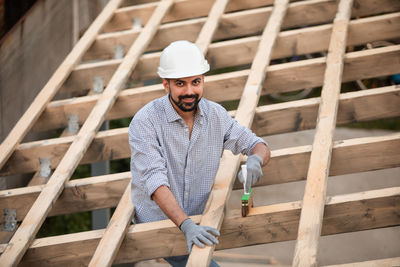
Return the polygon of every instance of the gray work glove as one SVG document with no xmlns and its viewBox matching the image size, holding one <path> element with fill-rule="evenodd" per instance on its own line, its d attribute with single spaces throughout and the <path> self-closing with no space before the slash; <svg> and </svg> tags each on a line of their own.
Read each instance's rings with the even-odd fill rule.
<svg viewBox="0 0 400 267">
<path fill-rule="evenodd" d="M 256 154 L 253 154 L 248 157 L 246 164 L 247 168 L 247 177 L 246 184 L 244 185 L 247 192 L 250 190 L 251 186 L 258 182 L 261 177 L 263 176 L 262 167 L 263 161 L 261 157 Z M 238 178 L 241 183 L 244 183 L 244 178 L 241 170 L 238 175 Z"/>
<path fill-rule="evenodd" d="M 181 231 L 185 234 L 186 239 L 189 253 L 191 252 L 193 244 L 196 244 L 197 246 L 202 248 L 205 247 L 204 244 L 211 246 L 211 245 L 219 243 L 217 239 L 213 236 L 219 236 L 220 234 L 218 230 L 214 228 L 207 226 L 203 226 L 197 225 L 189 218 L 182 223 L 180 227 Z M 212 233 L 213 235 L 209 234 Z"/>
</svg>

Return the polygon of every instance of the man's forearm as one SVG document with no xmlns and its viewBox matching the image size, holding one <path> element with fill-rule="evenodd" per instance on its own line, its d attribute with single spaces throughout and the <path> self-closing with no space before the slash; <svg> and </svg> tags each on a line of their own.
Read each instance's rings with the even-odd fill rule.
<svg viewBox="0 0 400 267">
<path fill-rule="evenodd" d="M 256 144 L 252 151 L 251 150 L 251 154 L 256 154 L 260 156 L 262 158 L 263 162 L 263 166 L 265 166 L 268 162 L 270 158 L 270 151 L 268 147 L 263 143 L 259 142 L 261 143 Z"/>
<path fill-rule="evenodd" d="M 167 186 L 163 185 L 156 189 L 153 194 L 152 199 L 158 204 L 161 209 L 167 216 L 170 219 L 179 227 L 182 223 L 182 222 L 188 218 L 188 217 L 179 205 L 176 199 L 170 190 Z"/>
</svg>

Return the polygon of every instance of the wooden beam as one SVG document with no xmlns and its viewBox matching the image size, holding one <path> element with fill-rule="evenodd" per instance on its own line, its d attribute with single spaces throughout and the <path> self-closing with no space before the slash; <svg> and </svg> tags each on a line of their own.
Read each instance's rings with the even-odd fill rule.
<svg viewBox="0 0 400 267">
<path fill-rule="evenodd" d="M 313 149 L 311 153 L 306 185 L 304 195 L 297 239 L 292 266 L 317 266 L 317 258 L 325 204 L 327 183 L 329 172 L 333 142 L 333 137 L 336 124 L 336 119 L 339 102 L 339 98 L 341 86 L 347 35 L 351 11 L 353 4 L 353 0 L 340 0 L 337 14 L 334 21 L 328 52 L 324 82 L 321 94 L 321 100 L 319 108 L 316 130 L 313 143 Z"/>
<path fill-rule="evenodd" d="M 204 55 L 206 55 L 210 44 L 220 21 L 220 20 L 229 1 L 230 0 L 216 0 L 212 7 L 207 19 L 200 32 L 198 38 L 197 36 L 196 44 L 200 49 Z"/>
<path fill-rule="evenodd" d="M 128 30 L 132 28 L 132 18 L 140 18 L 144 24 L 146 23 L 157 3 L 149 3 L 149 4 L 129 6 L 129 7 L 120 8 L 110 22 L 106 25 L 105 30 L 107 32 L 112 32 L 124 30 Z M 200 2 L 193 0 L 178 0 L 168 15 L 164 19 L 162 23 L 178 21 L 194 18 L 204 17 L 208 15 L 214 2 L 213 0 L 204 0 Z M 274 2 L 271 0 L 231 0 L 227 7 L 227 12 L 232 12 L 245 9 L 257 8 L 270 5 Z"/>
<path fill-rule="evenodd" d="M 387 267 L 400 266 L 400 257 L 398 257 L 394 258 L 380 259 L 375 260 L 359 262 L 357 262 L 342 264 L 333 265 L 325 266 L 323 267 Z"/>
<path fill-rule="evenodd" d="M 328 0 L 300 1 L 290 4 L 287 16 L 282 28 L 316 24 L 332 21 L 334 19 L 337 7 L 337 2 Z M 112 32 L 131 29 L 132 25 L 132 18 L 141 18 L 144 24 L 154 8 L 155 3 L 142 6 L 135 6 L 119 9 L 116 14 L 105 28 L 106 32 Z M 166 17 L 164 22 L 170 22 L 179 21 L 207 16 L 213 2 L 212 0 L 204 0 L 200 2 L 193 0 L 188 0 L 184 1 L 178 1 L 171 12 L 170 17 Z M 373 10 L 382 10 L 378 13 L 392 12 L 400 9 L 400 5 L 397 0 L 382 0 L 378 2 L 374 0 L 358 0 L 358 5 L 353 7 L 352 14 L 353 17 L 362 17 L 372 15 Z M 245 0 L 247 1 L 235 0 L 231 0 L 227 7 L 226 12 L 228 13 L 238 11 L 246 9 L 253 9 L 267 6 L 274 2 L 269 0 L 259 1 Z M 260 26 L 259 31 L 262 31 L 263 27 L 266 23 L 268 18 L 264 18 L 262 26 Z M 250 22 L 257 23 L 256 19 Z"/>
<path fill-rule="evenodd" d="M 95 252 L 88 266 L 111 266 L 117 254 L 123 239 L 133 216 L 134 208 L 131 202 L 131 196 L 130 194 L 131 188 L 129 184 L 125 190 L 124 194 L 121 199 L 100 242 L 97 247 Z M 208 50 L 209 44 L 217 26 L 220 18 L 227 4 L 228 0 L 217 0 L 214 4 L 211 10 L 207 21 L 204 25 L 196 42 L 203 54 Z"/>
<path fill-rule="evenodd" d="M 100 241 L 90 262 L 89 266 L 93 267 L 98 266 L 111 266 L 118 252 L 124 237 L 125 237 L 134 214 L 134 207 L 131 201 L 131 185 L 129 184 L 126 188 L 124 193 L 107 227 L 103 236 Z M 165 0 L 160 2 L 141 34 L 146 31 L 152 32 L 149 37 L 145 42 L 146 48 L 161 23 L 162 18 L 166 15 L 168 10 L 172 7 L 174 1 L 169 0 Z M 135 64 L 140 59 L 138 55 L 135 60 Z M 141 52 L 145 51 L 145 47 L 143 47 Z"/>
<path fill-rule="evenodd" d="M 342 125 L 350 123 L 375 120 L 400 116 L 400 100 L 396 97 L 400 91 L 398 86 L 391 86 L 339 94 L 339 105 L 337 117 L 337 125 Z M 306 99 L 258 107 L 256 113 L 252 128 L 257 135 L 262 136 L 313 129 L 316 125 L 318 110 L 320 103 L 320 97 Z M 374 105 L 374 109 L 370 108 Z"/>
<path fill-rule="evenodd" d="M 128 185 L 116 209 L 100 242 L 97 247 L 95 252 L 88 266 L 111 266 L 118 252 L 120 246 L 133 216 L 134 207 L 131 202 L 131 197 L 130 193 L 131 189 L 131 185 Z M 220 18 L 227 4 L 228 0 L 217 0 L 214 4 L 211 10 L 207 21 L 204 25 L 196 42 L 203 54 L 208 50 L 209 44 L 217 26 Z"/>
<path fill-rule="evenodd" d="M 264 82 L 264 86 L 263 95 L 271 93 L 284 92 L 322 85 L 323 79 L 322 73 L 325 66 L 325 58 L 319 58 L 296 62 L 274 65 L 268 70 L 270 78 Z M 392 47 L 382 48 L 350 53 L 346 54 L 343 81 L 351 81 L 355 80 L 394 74 L 398 72 L 399 64 L 399 54 L 400 46 L 394 46 Z M 68 114 L 78 112 L 80 123 L 83 123 L 97 99 L 97 96 L 87 96 L 85 97 L 55 101 L 50 103 L 35 125 L 33 130 L 40 131 L 67 127 Z M 140 108 L 149 101 L 165 94 L 163 87 L 160 83 L 159 85 L 149 86 L 125 90 L 119 96 L 114 107 L 108 114 L 106 120 L 115 119 L 133 116 Z M 206 84 L 205 97 L 214 101 L 220 101 L 235 100 L 239 99 L 248 73 L 247 70 L 224 74 L 209 76 L 206 77 Z"/>
<path fill-rule="evenodd" d="M 271 15 L 263 32 L 259 47 L 252 65 L 235 118 L 242 126 L 250 127 L 251 125 L 258 102 L 269 63 L 274 45 L 287 10 L 288 0 L 276 0 Z M 202 217 L 199 225 L 210 226 L 219 229 L 223 221 L 226 202 L 229 198 L 232 187 L 239 164 L 239 155 L 234 156 L 231 152 L 224 152 L 216 178 Z M 208 266 L 210 262 L 215 245 L 202 248 L 194 246 L 187 262 L 188 266 Z"/>
<path fill-rule="evenodd" d="M 400 167 L 400 134 L 386 136 L 361 138 L 338 141 L 334 143 L 330 175 L 334 176 L 389 168 Z M 60 197 L 49 214 L 51 216 L 75 213 L 92 210 L 115 207 L 123 193 L 131 178 L 130 172 L 99 176 L 69 181 Z M 311 152 L 311 146 L 301 146 L 272 151 L 270 163 L 263 168 L 264 175 L 254 187 L 305 180 Z M 22 221 L 34 201 L 42 190 L 43 186 L 34 186 L 32 187 L 12 189 L 0 191 L 0 210 L 9 209 L 17 209 L 17 221 Z M 236 180 L 233 189 L 242 190 L 243 185 Z M 0 223 L 4 223 L 4 215 L 0 212 Z M 345 164 L 351 160 L 353 164 Z"/>
<path fill-rule="evenodd" d="M 63 192 L 49 214 L 49 216 L 53 216 L 107 208 L 116 207 L 123 194 L 124 190 L 129 184 L 131 176 L 130 172 L 125 172 L 114 174 L 78 179 L 67 182 Z M 27 187 L 5 190 L 0 191 L 0 205 L 1 209 L 10 208 L 17 210 L 17 221 L 22 221 L 28 212 L 30 208 L 45 186 L 32 186 Z M 0 223 L 4 223 L 4 214 L 0 212 Z"/>
<path fill-rule="evenodd" d="M 273 53 L 273 58 L 289 57 L 295 55 L 320 52 L 326 50 L 330 32 L 329 28 L 320 26 L 315 28 L 291 31 L 281 35 L 280 48 Z M 211 44 L 208 56 L 212 69 L 216 69 L 246 64 L 250 64 L 254 56 L 259 41 L 260 40 L 256 37 L 242 39 Z M 81 91 L 92 87 L 93 76 L 102 76 L 106 85 L 112 74 L 121 61 L 113 59 L 94 63 L 85 63 L 78 66 L 73 72 L 61 89 L 63 91 Z M 131 78 L 134 79 L 144 80 L 158 77 L 155 70 L 157 69 L 160 53 L 157 52 L 144 55 L 141 60 Z M 395 38 L 399 37 L 398 28 L 398 20 L 394 19 L 395 24 L 391 26 L 387 26 L 388 32 L 385 28 L 385 24 L 377 24 L 375 28 L 370 25 L 369 31 L 380 32 L 376 37 Z M 354 41 L 355 39 L 351 39 L 353 44 L 358 44 L 367 42 L 375 38 L 367 37 L 376 35 L 370 33 L 359 41 Z M 315 38 L 315 46 L 308 46 L 306 41 L 311 38 Z M 365 27 L 357 25 L 360 31 L 366 31 Z M 391 24 L 393 19 L 389 17 L 386 23 Z M 302 34 L 306 34 L 303 38 Z"/>
<path fill-rule="evenodd" d="M 315 128 L 318 108 L 320 102 L 319 98 L 311 98 L 302 100 L 284 103 L 261 106 L 256 109 L 255 119 L 251 128 L 255 132 L 260 136 L 270 135 L 310 129 Z M 398 107 L 400 104 L 400 100 L 397 96 L 400 89 L 395 86 L 390 86 L 369 90 L 345 93 L 340 95 L 337 124 L 342 125 L 348 123 L 366 121 L 400 116 L 400 111 Z M 57 166 L 74 138 L 68 137 L 66 138 L 50 139 L 22 144 L 18 147 L 14 154 L 0 174 L 5 175 L 13 174 L 21 172 L 33 172 L 39 169 L 39 157 L 52 159 L 51 166 Z M 126 158 L 130 156 L 129 148 L 125 145 L 128 139 L 128 128 L 121 128 L 101 132 L 96 135 L 94 140 L 82 160 L 80 164 L 108 160 Z M 372 104 L 376 107 L 373 109 L 369 108 Z M 231 114 L 232 116 L 236 113 L 232 110 Z"/>
<path fill-rule="evenodd" d="M 40 92 L 24 114 L 20 119 L 4 141 L 0 144 L 0 170 L 13 152 L 16 147 L 22 140 L 44 110 L 47 104 L 54 96 L 82 57 L 85 52 L 93 42 L 104 25 L 111 17 L 122 1 L 123 0 L 113 0 L 105 7 L 101 13 L 92 24 L 69 54 L 57 69 L 51 78 Z"/>
<path fill-rule="evenodd" d="M 132 203 L 130 194 L 131 188 L 130 184 L 128 184 L 122 197 L 99 243 L 89 264 L 89 266 L 93 267 L 98 266 L 111 266 L 118 252 L 124 237 L 128 230 L 131 221 L 134 214 L 134 208 Z"/>
<path fill-rule="evenodd" d="M 97 131 L 100 127 L 107 113 L 111 108 L 115 101 L 119 92 L 122 88 L 129 77 L 130 72 L 134 69 L 141 55 L 154 35 L 162 19 L 173 3 L 172 0 L 163 0 L 154 13 L 139 37 L 132 46 L 106 88 L 86 121 L 75 138 L 65 155 L 48 182 L 31 208 L 4 252 L 0 257 L 0 261 L 7 266 L 17 265 L 45 219 L 50 210 L 52 205 L 61 193 L 65 183 L 70 177 L 92 141 Z"/>
<path fill-rule="evenodd" d="M 398 226 L 399 201 L 400 187 L 395 187 L 332 197 L 327 200 L 322 235 L 328 235 L 365 230 L 381 227 Z M 292 240 L 296 238 L 298 224 L 301 207 L 301 201 L 283 203 L 254 208 L 248 217 L 241 217 L 240 210 L 233 211 L 225 217 L 221 230 L 220 244 L 216 248 L 217 250 L 258 244 Z M 183 255 L 187 250 L 183 234 L 170 220 L 156 222 L 140 224 L 131 226 L 114 263 L 130 262 L 170 256 Z M 48 266 L 71 265 L 87 265 L 104 230 L 97 230 L 61 236 L 43 238 L 35 240 L 22 261 L 20 266 Z M 197 216 L 192 219 L 198 223 L 201 216 Z M 366 212 L 370 216 L 365 216 Z"/>
<path fill-rule="evenodd" d="M 258 8 L 258 9 L 242 11 L 223 15 L 219 26 L 212 40 L 214 41 L 256 35 L 261 32 L 271 12 L 271 7 Z M 306 1 L 289 5 L 289 13 L 287 16 L 287 28 L 295 27 L 319 23 L 330 23 L 333 18 L 334 12 L 334 2 L 318 1 Z M 155 36 L 150 45 L 147 51 L 156 51 L 161 49 L 172 41 L 184 39 L 194 42 L 202 26 L 206 21 L 205 17 L 186 21 L 181 21 L 161 26 L 159 31 Z M 114 56 L 114 47 L 119 44 L 127 48 L 135 40 L 140 31 L 131 29 L 126 31 L 101 34 L 96 40 L 84 56 L 84 60 L 101 59 L 112 59 Z M 379 34 L 388 34 L 387 30 L 377 31 L 373 34 L 371 34 L 375 27 L 381 27 L 378 25 L 367 28 L 358 34 L 356 38 L 351 38 L 352 34 L 352 23 L 349 30 L 349 42 L 359 43 L 358 39 L 377 38 L 376 40 L 385 40 L 379 39 Z M 391 7 L 390 12 L 395 12 L 400 10 L 400 6 L 381 4 L 377 9 L 371 8 L 368 15 L 378 14 L 389 10 L 386 8 Z M 313 46 L 310 47 L 306 45 L 309 40 L 304 36 L 300 35 L 298 38 L 303 41 L 293 46 L 287 45 L 288 50 L 293 53 L 293 47 L 305 49 L 313 49 Z M 319 46 L 322 44 L 317 39 L 325 38 L 324 45 L 328 47 L 330 32 L 328 27 L 328 32 L 321 36 L 317 36 L 316 40 L 313 39 L 313 44 Z M 311 17 L 306 17 L 300 20 L 296 17 L 299 14 L 307 14 L 308 12 L 320 15 Z M 354 20 L 356 21 L 364 21 L 375 20 L 375 17 Z M 299 33 L 316 27 L 299 28 Z M 389 30 L 393 25 L 387 24 Z M 287 44 L 283 41 L 284 49 Z M 280 50 L 280 45 L 275 48 Z M 397 32 L 398 36 L 398 31 L 394 30 L 393 33 Z M 368 2 L 366 5 L 373 4 Z M 320 20 L 315 21 L 316 18 Z"/>
</svg>

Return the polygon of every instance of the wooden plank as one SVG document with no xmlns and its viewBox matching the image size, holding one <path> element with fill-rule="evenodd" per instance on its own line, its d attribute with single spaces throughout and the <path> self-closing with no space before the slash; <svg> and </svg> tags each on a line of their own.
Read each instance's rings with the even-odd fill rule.
<svg viewBox="0 0 400 267">
<path fill-rule="evenodd" d="M 33 176 L 31 180 L 29 182 L 27 186 L 32 186 L 46 184 L 49 179 L 49 177 L 43 177 L 39 175 L 40 173 L 40 171 L 37 171 Z"/>
<path fill-rule="evenodd" d="M 324 79 L 324 83 L 321 94 L 321 102 L 319 108 L 316 130 L 313 143 L 313 149 L 311 154 L 304 196 L 302 206 L 303 204 L 299 225 L 298 235 L 295 250 L 292 266 L 317 266 L 317 259 L 319 244 L 319 239 L 322 227 L 323 216 L 325 203 L 327 182 L 329 173 L 331 155 L 333 143 L 333 137 L 336 121 L 341 86 L 347 35 L 349 21 L 353 4 L 353 0 L 341 0 L 338 7 L 338 11 L 334 21 L 331 38 L 329 46 Z"/>
<path fill-rule="evenodd" d="M 212 39 L 213 41 L 258 35 L 262 30 L 271 12 L 271 7 L 236 12 L 231 14 L 223 14 L 220 25 Z M 194 42 L 202 26 L 206 21 L 205 17 L 186 21 L 177 22 L 161 26 L 150 45 L 147 51 L 154 51 L 162 49 L 172 41 L 184 39 Z M 114 47 L 119 44 L 127 48 L 134 41 L 139 33 L 139 31 L 134 29 L 126 31 L 102 34 L 101 33 L 91 47 L 84 56 L 84 60 L 101 59 L 112 59 L 114 56 Z M 377 32 L 375 28 L 381 27 L 380 24 L 364 28 L 360 25 L 351 23 L 350 25 L 348 42 L 360 43 L 359 39 L 364 40 L 371 38 L 378 38 L 375 40 L 384 40 L 384 38 L 379 38 L 380 34 L 388 34 L 393 25 L 389 23 L 385 24 L 388 28 Z M 300 42 L 298 44 L 290 46 L 284 42 L 278 44 L 283 45 L 283 48 L 287 48 L 290 53 L 293 53 L 293 47 L 297 49 L 316 49 L 306 45 L 309 40 L 306 36 L 299 34 L 298 38 Z M 317 39 L 313 40 L 313 44 L 319 46 L 323 44 L 327 47 L 329 43 L 329 39 L 331 27 L 330 26 L 322 36 L 316 35 Z M 302 4 L 308 8 L 307 12 L 312 12 L 322 5 L 317 1 L 306 1 Z M 292 4 L 288 6 L 292 16 L 300 12 L 304 12 L 304 6 L 300 6 Z M 332 20 L 327 20 L 327 16 L 323 16 L 324 12 L 328 12 L 327 7 L 315 12 L 322 15 L 320 23 L 328 23 Z M 307 17 L 302 20 L 303 24 L 299 25 L 300 22 L 296 20 L 287 26 L 292 27 L 303 26 L 308 23 L 309 18 Z M 376 9 L 369 9 L 370 15 L 377 14 L 382 10 L 386 9 L 387 6 L 382 5 Z M 375 17 L 370 17 L 354 20 L 363 23 L 367 23 L 376 19 Z M 316 26 L 312 27 L 308 26 L 307 28 L 302 27 L 296 32 L 308 32 L 309 29 L 324 27 L 325 26 Z M 353 27 L 359 27 L 363 30 L 352 39 Z M 400 11 L 400 7 L 393 7 L 392 12 Z M 325 37 L 326 41 L 321 43 L 317 40 Z M 393 34 L 398 34 L 398 30 L 393 30 Z M 378 16 L 390 16 L 391 14 Z M 275 49 L 283 49 L 278 46 Z M 325 1 L 324 5 L 329 5 Z M 287 18 L 290 22 L 289 14 Z"/>
<path fill-rule="evenodd" d="M 264 82 L 264 88 L 262 95 L 272 93 L 290 91 L 300 89 L 307 87 L 313 87 L 322 85 L 323 79 L 322 75 L 325 61 L 324 58 L 318 58 L 297 62 L 280 64 L 272 66 L 268 71 L 270 78 Z M 398 72 L 399 64 L 399 46 L 394 46 L 371 51 L 363 51 L 346 54 L 343 81 L 351 81 L 355 80 L 394 74 Z M 87 118 L 90 109 L 97 100 L 97 96 L 87 96 L 84 97 L 51 102 L 38 120 L 33 129 L 39 131 L 61 128 L 66 127 L 69 113 L 79 112 L 80 124 Z M 149 101 L 165 94 L 163 87 L 160 83 L 159 85 L 155 85 L 125 90 L 119 96 L 114 107 L 107 116 L 107 119 L 115 119 L 133 116 L 138 109 Z M 207 76 L 205 81 L 206 85 L 205 97 L 214 101 L 219 101 L 236 100 L 240 98 L 241 92 L 248 74 L 247 70 L 224 74 Z"/>
<path fill-rule="evenodd" d="M 394 258 L 380 259 L 375 260 L 359 262 L 357 262 L 342 264 L 333 265 L 325 266 L 323 267 L 387 267 L 400 266 L 400 257 L 398 257 Z"/>
<path fill-rule="evenodd" d="M 318 109 L 320 102 L 319 98 L 312 98 L 292 102 L 268 105 L 257 107 L 254 121 L 251 129 L 260 136 L 270 135 L 310 129 L 315 128 Z M 345 93 L 340 95 L 337 125 L 341 125 L 349 123 L 367 121 L 400 116 L 400 111 L 398 107 L 400 104 L 400 100 L 397 96 L 400 89 L 395 86 L 379 88 L 369 90 Z M 51 139 L 21 144 L 10 159 L 9 162 L 0 174 L 14 174 L 20 172 L 33 172 L 39 169 L 39 157 L 52 159 L 51 166 L 57 166 L 63 156 L 74 138 L 65 138 Z M 101 132 L 96 135 L 94 140 L 83 158 L 80 164 L 108 160 L 126 158 L 130 156 L 130 152 L 126 144 L 128 141 L 128 128 L 121 128 Z M 134 102 L 131 98 L 126 100 L 128 104 Z M 231 113 L 232 117 L 236 111 L 232 111 Z M 375 108 L 371 109 L 372 104 Z"/>
<path fill-rule="evenodd" d="M 235 118 L 242 126 L 250 127 L 252 122 L 256 107 L 258 102 L 269 63 L 274 45 L 287 9 L 288 4 L 288 0 L 279 0 L 274 2 L 272 13 L 263 32 L 259 47 L 253 62 L 251 68 Z M 214 185 L 209 197 L 207 204 L 200 222 L 201 225 L 210 226 L 219 229 L 223 221 L 226 202 L 229 198 L 236 172 L 239 165 L 239 155 L 235 156 L 229 152 L 224 152 L 215 180 Z M 208 266 L 210 262 L 215 245 L 202 248 L 194 246 L 187 262 L 188 266 Z"/>
<path fill-rule="evenodd" d="M 133 216 L 134 214 L 134 207 L 131 201 L 131 193 L 130 195 L 131 188 L 130 183 L 126 188 L 124 193 L 104 233 L 89 264 L 90 267 L 101 266 L 111 266 L 118 252 L 124 238 L 127 232 Z M 140 48 L 142 53 L 150 42 L 160 24 L 162 19 L 173 5 L 174 1 L 172 0 L 164 0 L 160 2 L 138 39 L 139 41 L 143 34 L 147 32 L 147 38 L 143 43 L 142 47 Z M 135 59 L 135 65 L 139 58 L 139 54 Z"/>
<path fill-rule="evenodd" d="M 112 217 L 104 234 L 88 266 L 111 266 L 116 256 L 123 239 L 123 238 L 128 230 L 128 227 L 133 216 L 134 207 L 131 202 L 130 191 L 130 185 L 128 185 L 115 212 Z M 203 27 L 199 36 L 196 42 L 203 54 L 206 53 L 207 50 L 212 37 L 218 24 L 220 18 L 227 4 L 228 0 L 217 0 L 211 10 L 207 21 Z"/>
<path fill-rule="evenodd" d="M 124 193 L 109 223 L 106 230 L 103 235 L 99 243 L 89 264 L 89 266 L 111 266 L 117 254 L 122 242 L 124 237 L 127 232 L 131 221 L 134 214 L 134 208 L 132 203 L 130 194 L 131 188 L 130 183 L 126 188 Z"/>
<path fill-rule="evenodd" d="M 337 117 L 337 125 L 342 125 L 355 122 L 368 121 L 400 116 L 400 100 L 396 97 L 399 93 L 400 88 L 396 85 L 391 86 L 339 94 L 339 105 Z M 260 136 L 291 132 L 311 129 L 315 128 L 320 101 L 320 97 L 258 107 L 256 113 L 252 128 L 255 133 Z M 374 105 L 374 109 L 370 108 Z"/>
<path fill-rule="evenodd" d="M 83 126 L 76 137 L 50 179 L 46 186 L 42 191 L 11 240 L 4 253 L 0 256 L 0 260 L 9 266 L 18 264 L 40 227 L 51 208 L 52 203 L 55 202 L 62 191 L 65 183 L 70 177 L 89 146 L 99 128 L 104 120 L 105 115 L 111 108 L 115 101 L 120 90 L 121 90 L 138 61 L 140 56 L 154 35 L 156 30 L 161 22 L 161 20 L 172 4 L 172 0 L 166 0 L 161 2 L 159 7 L 152 16 L 152 18 L 136 41 L 132 46 L 119 67 Z"/>
<path fill-rule="evenodd" d="M 339 141 L 334 143 L 330 175 L 332 176 L 398 167 L 400 166 L 400 134 L 386 136 L 361 138 Z M 130 172 L 121 173 L 74 180 L 67 183 L 63 192 L 48 216 L 74 213 L 117 206 L 118 202 L 131 178 Z M 269 164 L 263 168 L 264 176 L 254 187 L 305 180 L 311 152 L 311 146 L 302 146 L 283 149 L 273 150 Z M 0 210 L 9 209 L 17 209 L 17 221 L 22 221 L 32 204 L 42 190 L 41 185 L 32 187 L 12 189 L 0 191 Z M 236 180 L 233 189 L 242 191 L 243 185 Z M 4 223 L 4 215 L 0 212 L 0 223 Z M 349 160 L 354 164 L 346 164 Z"/>
<path fill-rule="evenodd" d="M 157 3 L 148 3 L 150 4 L 137 5 L 121 8 L 118 10 L 112 20 L 106 25 L 105 30 L 107 32 L 112 32 L 124 30 L 129 30 L 132 26 L 132 18 L 140 18 L 144 24 L 146 23 Z M 186 19 L 203 17 L 208 15 L 214 2 L 213 0 L 204 0 L 200 2 L 195 0 L 178 0 L 169 14 L 163 20 L 164 23 L 184 20 Z M 231 0 L 227 8 L 227 12 L 232 12 L 240 10 L 261 7 L 273 4 L 273 0 Z"/>
<path fill-rule="evenodd" d="M 395 187 L 346 195 L 334 196 L 327 201 L 327 205 L 322 234 L 327 235 L 399 225 L 398 215 L 399 209 L 399 187 Z M 298 224 L 301 207 L 301 202 L 297 201 L 254 208 L 248 217 L 242 218 L 239 210 L 233 211 L 225 217 L 221 230 L 220 244 L 216 248 L 217 250 L 258 244 L 292 240 L 296 238 Z M 114 263 L 130 262 L 170 256 L 183 255 L 187 249 L 184 237 L 180 231 L 170 220 L 140 224 L 131 226 Z M 43 238 L 35 240 L 21 263 L 21 266 L 49 266 L 72 265 L 87 265 L 104 231 L 98 230 L 54 237 Z M 201 216 L 194 216 L 193 220 L 198 223 Z M 364 216 L 368 212 L 369 216 Z"/>
<path fill-rule="evenodd" d="M 197 36 L 196 44 L 200 49 L 204 55 L 206 55 L 208 50 L 209 44 L 211 43 L 212 39 L 220 21 L 220 20 L 229 1 L 230 0 L 216 0 L 212 7 L 207 19 L 200 32 L 198 38 Z"/>
<path fill-rule="evenodd" d="M 329 40 L 330 29 L 329 25 L 321 26 L 285 32 L 280 34 L 278 49 L 273 54 L 274 59 L 296 55 L 321 52 L 327 49 Z M 256 50 L 259 40 L 257 37 L 249 37 L 244 39 L 220 42 L 211 45 L 208 57 L 214 69 L 247 64 L 251 62 Z M 85 63 L 78 66 L 73 72 L 61 89 L 63 91 L 79 91 L 85 89 L 91 88 L 94 75 L 104 77 L 105 84 L 107 84 L 110 78 L 120 61 L 114 59 L 93 63 Z M 359 35 L 355 35 L 350 39 L 349 44 L 356 45 L 368 42 L 375 38 L 370 36 L 376 36 L 375 40 L 395 38 L 399 37 L 398 24 L 398 18 L 386 17 L 385 22 L 378 23 L 378 21 L 368 23 L 369 29 L 357 24 L 354 27 L 362 32 L 369 31 L 363 38 L 358 39 Z M 146 80 L 158 77 L 156 71 L 158 65 L 160 52 L 143 55 L 137 69 L 133 74 L 132 79 Z M 307 41 L 311 38 L 315 39 L 315 46 L 308 46 Z M 395 23 L 391 26 L 386 26 L 391 24 Z"/>
<path fill-rule="evenodd" d="M 86 51 L 95 39 L 97 35 L 103 27 L 106 22 L 110 19 L 116 9 L 120 4 L 122 0 L 114 0 L 109 2 L 109 3 L 88 29 L 80 40 L 56 71 L 44 87 L 40 92 L 16 125 L 11 131 L 5 140 L 0 144 L 0 168 L 4 165 L 16 147 L 21 141 L 39 117 L 45 108 L 47 103 L 52 99 Z"/>
<path fill-rule="evenodd" d="M 122 196 L 125 188 L 128 186 L 131 176 L 130 172 L 122 172 L 124 173 L 113 174 L 73 180 L 66 183 L 65 189 L 49 214 L 49 216 L 53 216 L 107 208 L 116 207 Z M 30 187 L 19 188 L 0 191 L 0 208 L 8 208 L 17 210 L 17 221 L 22 221 L 28 212 L 30 208 L 45 186 L 32 186 Z M 4 223 L 4 214 L 1 212 L 0 223 Z"/>
<path fill-rule="evenodd" d="M 289 24 L 298 23 L 294 26 L 311 25 L 331 21 L 334 19 L 337 7 L 337 2 L 328 0 L 315 0 L 311 1 L 299 1 L 290 4 L 287 16 L 283 24 L 283 28 L 289 27 Z M 126 30 L 132 28 L 132 18 L 141 18 L 145 23 L 154 8 L 155 3 L 142 6 L 135 6 L 119 9 L 116 14 L 105 29 L 108 32 Z M 213 2 L 212 0 L 204 0 L 199 3 L 195 0 L 178 1 L 171 13 L 171 17 L 166 17 L 165 22 L 172 22 L 207 16 Z M 353 7 L 352 13 L 352 17 L 362 17 L 371 15 L 371 11 L 380 9 L 380 13 L 392 12 L 400 9 L 400 3 L 396 0 L 382 0 L 378 2 L 375 0 L 358 0 L 358 5 Z M 227 7 L 227 13 L 247 9 L 251 9 L 271 5 L 273 1 L 231 0 Z M 266 17 L 260 29 L 261 32 L 267 21 Z M 255 19 L 252 23 L 258 23 Z"/>
<path fill-rule="evenodd" d="M 112 217 L 104 234 L 88 266 L 111 266 L 117 254 L 123 239 L 128 229 L 128 227 L 133 216 L 134 208 L 131 202 L 130 191 L 130 184 L 126 189 L 116 210 Z M 211 10 L 207 21 L 203 27 L 196 42 L 203 54 L 206 53 L 207 50 L 212 37 L 218 24 L 220 18 L 228 2 L 227 0 L 217 0 Z M 157 13 L 156 9 L 155 13 Z"/>
</svg>

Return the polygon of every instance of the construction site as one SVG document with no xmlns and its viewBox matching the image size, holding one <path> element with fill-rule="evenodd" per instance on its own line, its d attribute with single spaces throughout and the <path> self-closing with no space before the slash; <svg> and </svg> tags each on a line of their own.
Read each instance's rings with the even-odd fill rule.
<svg viewBox="0 0 400 267">
<path fill-rule="evenodd" d="M 400 0 L 117 0 L 38 0 L 0 40 L 0 243 L 0 266 L 121 266 L 155 267 L 170 266 L 163 258 L 188 254 L 185 236 L 171 220 L 132 224 L 136 209 L 131 200 L 130 149 L 128 139 L 128 126 L 134 115 L 149 102 L 167 94 L 157 71 L 162 50 L 176 40 L 187 40 L 196 44 L 210 64 L 210 71 L 205 74 L 204 98 L 221 104 L 239 124 L 248 128 L 268 143 L 271 153 L 269 163 L 262 168 L 263 176 L 253 187 L 253 204 L 243 214 L 243 186 L 237 178 L 240 166 L 246 163 L 247 156 L 224 151 L 204 212 L 190 217 L 196 224 L 213 227 L 220 231 L 219 244 L 200 248 L 194 245 L 186 266 L 209 266 L 212 259 L 222 266 L 400 266 Z"/>
</svg>

